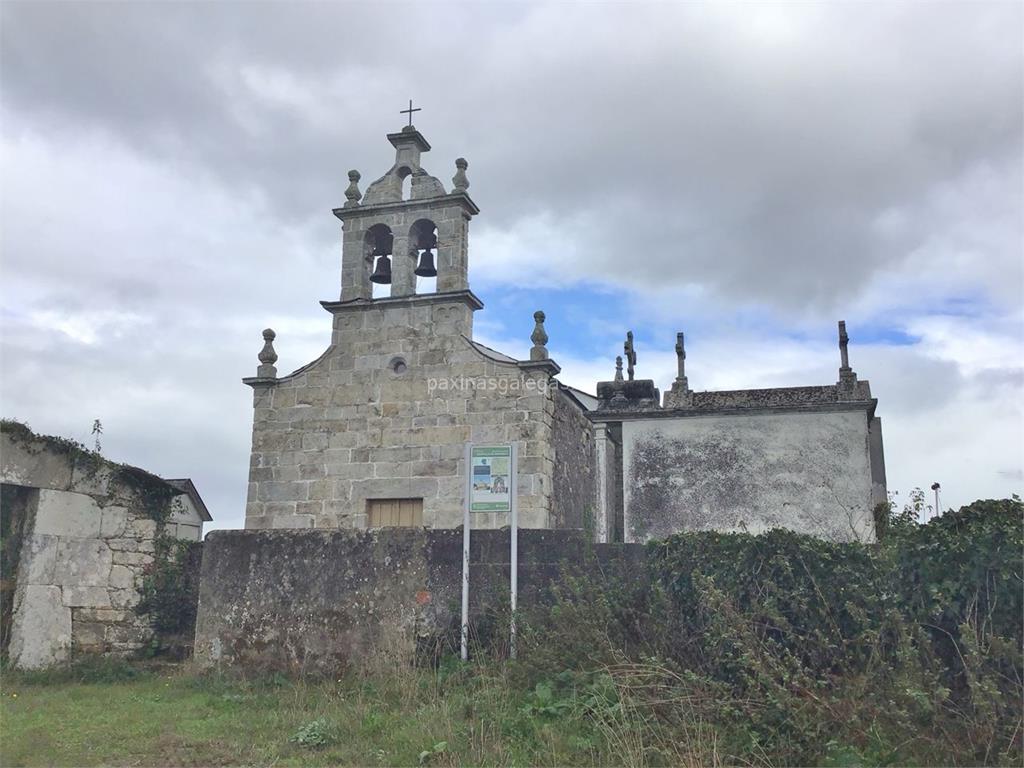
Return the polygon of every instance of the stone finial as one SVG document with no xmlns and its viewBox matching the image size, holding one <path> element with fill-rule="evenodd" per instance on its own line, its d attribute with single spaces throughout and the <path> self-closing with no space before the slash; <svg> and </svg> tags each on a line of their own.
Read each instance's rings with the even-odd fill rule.
<svg viewBox="0 0 1024 768">
<path fill-rule="evenodd" d="M 535 325 L 531 338 L 533 345 L 530 352 L 530 359 L 534 361 L 539 360 L 545 360 L 549 358 L 548 350 L 545 346 L 549 338 L 544 327 L 544 322 L 546 317 L 544 312 L 539 310 L 534 313 Z"/>
<path fill-rule="evenodd" d="M 608 401 L 607 406 L 613 409 L 622 408 L 628 406 L 628 402 L 624 390 L 626 385 L 623 380 L 623 361 L 622 356 L 616 356 L 615 367 L 615 373 L 611 390 L 612 396 Z M 598 383 L 599 397 L 602 384 Z"/>
<path fill-rule="evenodd" d="M 677 365 L 678 371 L 676 380 L 682 382 L 686 382 L 685 369 L 685 357 L 686 359 L 684 333 L 678 331 L 675 348 L 677 359 Z"/>
<path fill-rule="evenodd" d="M 678 332 L 675 347 L 678 371 L 677 376 L 671 388 L 664 395 L 664 408 L 683 408 L 689 406 L 692 402 L 692 394 L 688 386 L 688 380 L 685 374 L 685 338 L 683 332 Z"/>
<path fill-rule="evenodd" d="M 276 378 L 277 374 L 277 370 L 274 364 L 279 359 L 272 343 L 277 336 L 273 330 L 268 328 L 263 331 L 264 345 L 258 356 L 260 363 L 257 370 L 257 376 L 261 378 Z"/>
<path fill-rule="evenodd" d="M 850 393 L 854 393 L 857 388 L 857 376 L 850 366 L 848 352 L 849 337 L 846 330 L 846 325 L 845 321 L 838 321 L 839 346 L 841 355 L 841 365 L 839 371 L 839 380 L 838 384 L 841 392 Z"/>
<path fill-rule="evenodd" d="M 356 170 L 349 170 L 348 175 L 350 183 L 345 192 L 346 199 L 345 208 L 349 208 L 358 206 L 362 195 L 358 187 L 358 183 L 361 177 L 360 173 Z"/>
<path fill-rule="evenodd" d="M 846 330 L 846 325 L 845 321 L 838 321 L 839 341 L 839 346 L 841 354 L 841 366 L 840 370 L 850 370 L 848 354 L 848 349 L 849 337 Z"/>
<path fill-rule="evenodd" d="M 627 365 L 627 373 L 629 381 L 633 381 L 634 377 L 636 358 L 633 335 L 633 331 L 628 331 L 624 345 L 624 354 Z"/>
<path fill-rule="evenodd" d="M 455 162 L 457 170 L 452 180 L 455 193 L 468 191 L 470 184 L 466 174 L 466 169 L 468 168 L 468 164 L 465 158 L 458 158 Z"/>
</svg>

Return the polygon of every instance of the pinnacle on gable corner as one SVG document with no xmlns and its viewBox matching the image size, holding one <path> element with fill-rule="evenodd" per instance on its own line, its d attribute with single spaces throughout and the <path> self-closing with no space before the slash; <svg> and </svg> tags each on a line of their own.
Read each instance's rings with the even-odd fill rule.
<svg viewBox="0 0 1024 768">
<path fill-rule="evenodd" d="M 258 356 L 260 364 L 257 369 L 257 377 L 262 378 L 277 378 L 277 370 L 274 364 L 278 360 L 278 356 L 274 348 L 273 344 L 276 334 L 273 329 L 267 328 L 263 332 L 264 345 Z"/>
<path fill-rule="evenodd" d="M 469 189 L 470 183 L 465 172 L 468 167 L 468 163 L 465 158 L 459 157 L 455 162 L 457 170 L 452 179 L 453 185 L 453 193 L 464 193 Z"/>
<path fill-rule="evenodd" d="M 358 170 L 353 169 L 348 172 L 348 177 L 350 182 L 348 187 L 345 192 L 346 201 L 344 205 L 347 208 L 359 206 L 362 195 L 358 187 L 358 183 L 361 178 L 361 175 Z"/>
<path fill-rule="evenodd" d="M 544 311 L 539 310 L 534 313 L 535 327 L 531 337 L 533 344 L 530 353 L 530 361 L 546 360 L 550 358 L 546 345 L 549 338 L 544 327 L 544 322 L 546 318 Z"/>
</svg>

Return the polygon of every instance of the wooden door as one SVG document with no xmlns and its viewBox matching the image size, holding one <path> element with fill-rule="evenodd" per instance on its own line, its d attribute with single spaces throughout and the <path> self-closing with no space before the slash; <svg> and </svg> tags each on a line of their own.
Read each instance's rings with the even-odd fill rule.
<svg viewBox="0 0 1024 768">
<path fill-rule="evenodd" d="M 404 499 L 368 499 L 368 527 L 372 528 L 391 527 L 423 527 L 423 498 L 406 498 Z"/>
</svg>

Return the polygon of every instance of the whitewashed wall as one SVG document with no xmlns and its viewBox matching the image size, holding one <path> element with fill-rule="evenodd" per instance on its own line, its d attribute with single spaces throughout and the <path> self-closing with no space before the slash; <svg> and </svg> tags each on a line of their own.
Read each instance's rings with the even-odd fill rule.
<svg viewBox="0 0 1024 768">
<path fill-rule="evenodd" d="M 626 541 L 642 541 L 686 530 L 748 531 L 755 534 L 778 526 L 835 540 L 872 540 L 874 536 L 872 509 L 872 481 L 867 413 L 859 409 L 731 414 L 705 414 L 680 417 L 623 421 L 624 520 Z"/>
</svg>

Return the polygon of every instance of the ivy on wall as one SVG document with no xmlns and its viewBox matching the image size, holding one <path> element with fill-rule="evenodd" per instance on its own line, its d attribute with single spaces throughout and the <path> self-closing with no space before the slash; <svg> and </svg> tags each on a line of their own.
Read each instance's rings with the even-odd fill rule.
<svg viewBox="0 0 1024 768">
<path fill-rule="evenodd" d="M 160 524 L 165 523 L 171 514 L 171 500 L 182 492 L 160 478 L 137 467 L 110 461 L 97 452 L 87 448 L 80 442 L 64 437 L 35 434 L 28 425 L 15 420 L 3 419 L 0 423 L 0 431 L 30 454 L 35 455 L 45 450 L 68 457 L 73 467 L 75 475 L 87 480 L 93 479 L 103 470 L 109 471 L 111 482 L 123 484 L 135 494 L 145 515 Z"/>
<path fill-rule="evenodd" d="M 141 589 L 141 599 L 136 608 L 137 614 L 150 616 L 154 630 L 159 635 L 190 635 L 195 624 L 198 596 L 202 543 L 177 539 L 161 533 L 155 540 L 154 562 L 146 568 Z"/>
</svg>

